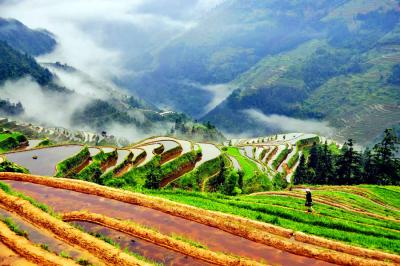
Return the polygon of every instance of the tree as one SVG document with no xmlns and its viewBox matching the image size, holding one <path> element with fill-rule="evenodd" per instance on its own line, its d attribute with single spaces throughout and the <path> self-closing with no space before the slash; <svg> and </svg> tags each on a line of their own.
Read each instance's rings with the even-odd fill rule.
<svg viewBox="0 0 400 266">
<path fill-rule="evenodd" d="M 336 175 L 337 179 L 337 183 L 342 185 L 347 184 L 359 184 L 361 181 L 361 171 L 360 167 L 361 159 L 359 153 L 354 150 L 353 140 L 349 139 L 344 145 L 342 149 L 342 154 L 338 158 L 336 166 L 337 166 Z"/>
<path fill-rule="evenodd" d="M 308 182 L 306 182 L 307 176 L 307 169 L 306 165 L 305 156 L 302 154 L 299 161 L 299 164 L 294 174 L 293 179 L 293 183 L 297 185 L 298 184 L 303 184 Z"/>
<path fill-rule="evenodd" d="M 308 167 L 311 168 L 316 169 L 318 164 L 318 148 L 316 143 L 314 142 L 310 150 L 310 154 L 308 162 Z"/>
<path fill-rule="evenodd" d="M 320 158 L 318 161 L 317 171 L 318 175 L 317 180 L 317 184 L 329 184 L 332 182 L 334 173 L 333 162 L 333 156 L 331 151 L 326 141 L 325 142 L 323 146 L 323 147 L 320 151 Z"/>
<path fill-rule="evenodd" d="M 371 151 L 368 147 L 364 152 L 362 156 L 362 183 L 371 184 L 377 184 L 377 176 L 376 165 L 375 165 L 373 156 Z"/>
<path fill-rule="evenodd" d="M 279 190 L 284 189 L 288 186 L 288 184 L 284 175 L 283 174 L 278 172 L 273 178 L 272 180 L 272 184 L 275 190 Z"/>
<path fill-rule="evenodd" d="M 376 168 L 377 180 L 378 184 L 387 185 L 400 183 L 399 176 L 399 160 L 394 156 L 398 151 L 398 147 L 399 141 L 393 129 L 386 129 L 384 132 L 384 136 L 381 142 L 375 145 L 373 149 L 374 153 L 373 158 Z"/>
</svg>

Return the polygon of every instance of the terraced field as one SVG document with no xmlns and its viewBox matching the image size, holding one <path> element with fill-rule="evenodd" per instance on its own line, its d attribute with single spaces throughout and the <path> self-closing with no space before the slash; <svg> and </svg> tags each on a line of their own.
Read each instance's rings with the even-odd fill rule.
<svg viewBox="0 0 400 266">
<path fill-rule="evenodd" d="M 0 178 L 15 190 L 49 206 L 66 222 L 80 225 L 84 231 L 77 231 L 93 240 L 92 234 L 114 245 L 105 245 L 109 248 L 123 247 L 128 255 L 132 252 L 140 254 L 133 258 L 145 258 L 168 265 L 239 265 L 275 264 L 292 265 L 327 265 L 331 262 L 345 265 L 349 261 L 356 262 L 360 265 L 389 265 L 388 260 L 400 262 L 400 257 L 389 253 L 399 253 L 398 237 L 399 222 L 391 219 L 385 220 L 378 220 L 365 214 L 319 203 L 315 206 L 320 214 L 314 216 L 305 214 L 302 208 L 303 201 L 294 196 L 284 197 L 272 194 L 236 197 L 230 197 L 217 194 L 202 194 L 194 192 L 151 190 L 145 192 L 158 197 L 150 197 L 140 193 L 132 193 L 100 186 L 89 182 L 67 179 L 59 179 L 21 174 L 1 173 Z M 15 200 L 15 193 L 7 194 L 0 191 L 0 202 L 6 211 L 12 210 L 22 217 L 40 228 L 40 217 L 45 216 L 52 221 L 55 219 L 26 201 Z M 91 254 L 104 263 L 105 258 L 89 249 Z M 55 232 L 57 227 L 50 223 L 49 231 Z M 313 234 L 336 240 L 332 241 L 312 236 Z M 364 249 L 360 247 L 384 250 L 388 253 Z M 372 193 L 376 187 L 367 188 L 359 187 Z M 286 193 L 296 195 L 302 192 L 295 191 Z M 174 201 L 181 202 L 189 205 L 176 204 Z M 173 201 L 164 201 L 160 198 L 166 198 Z M 345 242 L 354 245 L 349 247 Z"/>
<path fill-rule="evenodd" d="M 90 147 L 78 145 L 67 145 L 33 148 L 6 153 L 2 160 L 16 163 L 34 175 L 23 173 L 0 173 L 0 244 L 7 247 L 0 255 L 0 261 L 30 263 L 45 265 L 217 265 L 392 265 L 400 263 L 400 190 L 396 187 L 361 186 L 327 186 L 313 187 L 315 214 L 306 214 L 304 207 L 304 192 L 302 187 L 295 187 L 290 191 L 268 191 L 260 184 L 280 172 L 288 178 L 295 168 L 300 152 L 315 141 L 321 141 L 318 136 L 302 134 L 288 134 L 255 139 L 230 141 L 236 146 L 224 147 L 209 143 L 197 143 L 165 137 L 150 138 L 127 147 Z M 218 193 L 227 191 L 228 183 L 242 173 L 241 190 L 236 197 Z"/>
</svg>

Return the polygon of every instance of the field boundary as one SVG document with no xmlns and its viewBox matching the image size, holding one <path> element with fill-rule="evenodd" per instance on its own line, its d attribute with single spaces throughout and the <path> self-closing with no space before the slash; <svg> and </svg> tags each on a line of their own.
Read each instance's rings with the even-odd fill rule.
<svg viewBox="0 0 400 266">
<path fill-rule="evenodd" d="M 400 256 L 379 251 L 357 248 L 367 251 L 368 254 L 381 258 L 381 261 L 364 258 L 352 254 L 352 250 L 356 247 L 338 242 L 329 240 L 332 250 L 328 250 L 324 247 L 304 245 L 304 242 L 297 242 L 290 239 L 296 235 L 294 231 L 280 227 L 228 214 L 198 208 L 147 195 L 102 186 L 84 181 L 59 178 L 59 179 L 24 174 L 12 173 L 0 173 L 0 179 L 8 179 L 39 184 L 56 188 L 65 189 L 87 194 L 91 194 L 132 204 L 138 205 L 158 210 L 162 212 L 180 217 L 223 230 L 227 232 L 253 241 L 280 249 L 297 255 L 309 257 L 342 265 L 369 265 L 373 266 L 384 265 L 391 265 L 391 263 L 382 260 L 400 261 Z M 311 239 L 317 243 L 321 238 L 309 235 L 307 239 Z M 346 247 L 346 253 L 340 252 L 345 245 Z"/>
<path fill-rule="evenodd" d="M 153 243 L 184 254 L 213 264 L 224 265 L 233 265 L 231 266 L 240 265 L 265 265 L 249 259 L 233 257 L 227 254 L 214 252 L 210 250 L 195 247 L 183 241 L 178 240 L 166 235 L 160 233 L 154 230 L 146 228 L 130 221 L 119 220 L 102 215 L 83 211 L 78 211 L 74 212 L 64 213 L 62 216 L 63 220 L 67 222 L 74 221 L 84 221 L 94 223 L 119 231 L 145 240 Z"/>
</svg>

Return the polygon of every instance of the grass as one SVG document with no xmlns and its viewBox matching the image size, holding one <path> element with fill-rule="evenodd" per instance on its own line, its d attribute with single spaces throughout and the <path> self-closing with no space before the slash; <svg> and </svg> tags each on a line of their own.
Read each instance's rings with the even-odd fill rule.
<svg viewBox="0 0 400 266">
<path fill-rule="evenodd" d="M 187 243 L 192 246 L 198 248 L 204 249 L 208 249 L 208 247 L 207 246 L 203 244 L 193 240 L 185 237 L 181 235 L 176 234 L 173 233 L 172 235 L 171 233 L 171 237 L 177 240 Z"/>
<path fill-rule="evenodd" d="M 386 251 L 394 253 L 400 253 L 400 223 L 394 221 L 390 221 L 375 219 L 366 215 L 347 211 L 343 209 L 321 204 L 314 204 L 316 212 L 312 215 L 305 213 L 304 200 L 296 198 L 269 195 L 263 196 L 245 196 L 233 197 L 217 194 L 192 192 L 177 190 L 152 191 L 144 192 L 157 196 L 205 209 L 227 213 L 281 226 L 289 229 L 344 242 L 358 246 Z"/>
<path fill-rule="evenodd" d="M 280 165 L 285 159 L 287 156 L 290 152 L 291 152 L 287 147 L 281 151 L 273 162 L 272 165 L 272 166 L 274 170 L 277 170 Z"/>
<path fill-rule="evenodd" d="M 59 216 L 54 212 L 52 208 L 46 205 L 35 200 L 34 199 L 19 192 L 12 190 L 10 186 L 2 182 L 0 182 L 0 190 L 1 190 L 10 195 L 18 197 L 25 200 L 29 202 L 34 206 L 51 215 L 54 217 L 59 218 Z"/>
<path fill-rule="evenodd" d="M 120 244 L 115 241 L 111 238 L 104 235 L 104 234 L 86 231 L 83 227 L 75 223 L 70 224 L 78 229 L 95 237 L 115 247 L 116 248 L 121 250 L 121 248 Z M 139 254 L 132 252 L 127 247 L 122 250 L 122 251 L 140 260 L 148 263 L 154 265 L 159 266 L 163 265 L 163 264 L 156 262 L 145 257 Z"/>
<path fill-rule="evenodd" d="M 28 238 L 28 233 L 24 230 L 20 229 L 18 225 L 14 222 L 12 218 L 8 217 L 5 218 L 0 216 L 0 220 L 4 222 L 9 228 L 9 229 L 17 234 L 17 235 L 22 236 L 26 238 Z"/>
<path fill-rule="evenodd" d="M 242 171 L 244 171 L 243 181 L 244 180 L 245 181 L 251 179 L 259 170 L 256 164 L 249 159 L 244 156 L 241 155 L 238 148 L 234 147 L 228 147 L 226 151 L 230 156 L 232 156 L 237 159 L 241 167 Z"/>
<path fill-rule="evenodd" d="M 58 163 L 56 167 L 57 172 L 56 172 L 55 176 L 58 177 L 64 177 L 71 173 L 76 167 L 80 165 L 86 160 L 90 157 L 90 153 L 88 147 L 84 146 L 81 151 L 71 157 L 68 158 Z"/>
<path fill-rule="evenodd" d="M 22 143 L 27 141 L 27 138 L 22 134 L 18 132 L 15 132 L 11 133 L 0 133 L 0 153 L 3 153 L 14 149 L 20 146 L 21 144 Z"/>
<path fill-rule="evenodd" d="M 198 167 L 187 173 L 183 175 L 179 178 L 170 183 L 167 187 L 177 187 L 177 188 L 193 190 L 200 191 L 202 186 L 202 182 L 211 176 L 215 174 L 221 170 L 221 162 L 223 159 L 221 155 L 216 158 L 208 161 L 202 164 Z"/>
</svg>

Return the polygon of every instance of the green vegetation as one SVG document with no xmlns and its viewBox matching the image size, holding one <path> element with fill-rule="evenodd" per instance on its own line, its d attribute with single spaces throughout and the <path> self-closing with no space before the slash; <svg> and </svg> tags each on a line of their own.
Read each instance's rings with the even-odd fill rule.
<svg viewBox="0 0 400 266">
<path fill-rule="evenodd" d="M 61 162 L 57 164 L 55 177 L 65 177 L 71 175 L 75 169 L 89 159 L 90 155 L 90 154 L 89 150 L 87 146 L 84 146 L 81 151 L 76 154 L 73 156 L 68 158 Z"/>
<path fill-rule="evenodd" d="M 42 147 L 51 146 L 55 144 L 56 143 L 52 141 L 47 138 L 43 140 L 36 146 L 38 147 Z"/>
<path fill-rule="evenodd" d="M 0 172 L 11 172 L 24 173 L 28 174 L 29 172 L 29 170 L 21 166 L 16 164 L 16 163 L 11 162 L 6 159 L 3 160 L 5 161 L 0 162 Z M 1 157 L 0 160 L 2 160 Z"/>
<path fill-rule="evenodd" d="M 123 175 L 119 177 L 106 179 L 102 180 L 103 184 L 108 186 L 119 187 L 129 186 L 134 187 L 141 188 L 139 187 L 144 187 L 147 181 L 147 177 L 151 174 L 156 175 L 159 171 L 161 157 L 160 155 L 156 155 L 148 162 L 144 166 L 136 167 L 127 172 Z"/>
<path fill-rule="evenodd" d="M 208 247 L 207 246 L 203 244 L 188 238 L 184 236 L 173 233 L 171 235 L 172 239 L 173 238 L 189 244 L 194 247 L 204 249 L 208 249 Z"/>
<path fill-rule="evenodd" d="M 200 191 L 202 187 L 202 183 L 208 178 L 217 173 L 221 170 L 221 161 L 224 159 L 220 156 L 216 158 L 208 161 L 204 163 L 195 169 L 185 174 L 178 179 L 171 183 L 168 187 L 180 188 L 182 189 Z"/>
<path fill-rule="evenodd" d="M 311 138 L 302 139 L 296 142 L 296 147 L 299 149 L 304 148 L 304 147 L 313 145 L 315 143 L 319 143 L 320 141 L 320 137 L 316 136 Z"/>
<path fill-rule="evenodd" d="M 244 178 L 243 176 L 244 181 L 246 181 L 252 178 L 256 173 L 260 173 L 260 171 L 255 163 L 248 158 L 244 156 L 241 155 L 238 148 L 234 147 L 228 147 L 226 152 L 230 155 L 237 159 L 240 165 L 242 170 L 244 173 Z"/>
<path fill-rule="evenodd" d="M 157 188 L 162 179 L 163 179 L 175 173 L 180 171 L 184 167 L 188 165 L 194 165 L 201 157 L 202 150 L 194 150 L 189 152 L 188 152 L 169 162 L 165 164 L 161 165 L 160 170 L 158 176 L 155 176 L 153 172 L 150 177 L 151 177 L 146 185 L 147 188 Z"/>
<path fill-rule="evenodd" d="M 131 152 L 128 153 L 128 154 L 121 163 L 117 165 L 112 169 L 112 173 L 115 174 L 122 170 L 124 168 L 128 165 L 132 163 L 132 161 L 134 154 Z"/>
<path fill-rule="evenodd" d="M 40 243 L 40 247 L 45 250 L 48 251 L 49 251 L 49 247 L 48 244 L 46 244 L 42 243 L 41 245 Z"/>
<path fill-rule="evenodd" d="M 0 221 L 4 222 L 10 229 L 12 231 L 16 233 L 17 235 L 22 236 L 26 238 L 28 238 L 28 233 L 25 231 L 20 229 L 18 225 L 14 222 L 12 218 L 8 217 L 5 218 L 0 216 Z"/>
<path fill-rule="evenodd" d="M 61 251 L 59 255 L 59 256 L 63 258 L 70 259 L 71 257 L 69 253 L 65 251 Z"/>
<path fill-rule="evenodd" d="M 256 196 L 239 196 L 234 197 L 223 195 L 216 193 L 202 193 L 177 190 L 146 190 L 145 193 L 162 197 L 171 200 L 210 210 L 233 214 L 251 219 L 274 224 L 287 228 L 299 231 L 349 243 L 354 245 L 396 253 L 400 253 L 400 236 L 396 230 L 400 230 L 400 225 L 394 221 L 376 219 L 365 214 L 356 213 L 339 208 L 317 203 L 313 205 L 317 213 L 311 215 L 304 212 L 304 200 L 296 198 L 270 195 Z M 365 208 L 366 211 L 373 211 L 368 204 Z M 393 196 L 400 197 L 400 192 Z M 380 187 L 372 186 L 368 188 L 382 188 Z M 398 209 L 400 206 L 391 204 Z M 331 193 L 338 189 L 332 189 Z M 356 194 L 348 194 L 352 197 Z M 364 203 L 369 201 L 364 199 Z"/>
<path fill-rule="evenodd" d="M 46 205 L 35 200 L 30 197 L 27 196 L 22 193 L 12 190 L 10 186 L 9 185 L 2 182 L 0 182 L 0 190 L 1 190 L 10 195 L 18 197 L 25 200 L 29 202 L 34 206 L 51 215 L 55 217 L 58 217 L 52 209 Z"/>
<path fill-rule="evenodd" d="M 18 132 L 1 132 L 0 130 L 0 153 L 6 152 L 15 149 L 19 147 L 23 144 L 26 144 L 28 140 L 27 139 L 24 135 Z"/>
<path fill-rule="evenodd" d="M 112 160 L 116 160 L 118 156 L 117 150 L 111 151 L 113 152 L 106 153 L 102 150 L 92 158 L 92 162 L 84 168 L 78 173 L 72 176 L 72 178 L 98 183 L 100 182 L 100 178 L 103 173 L 102 167 Z"/>
<path fill-rule="evenodd" d="M 383 139 L 374 146 L 372 150 L 366 149 L 362 154 L 354 149 L 353 139 L 349 139 L 343 146 L 339 153 L 337 153 L 337 148 L 326 143 L 322 145 L 313 144 L 308 154 L 304 153 L 300 159 L 299 165 L 293 177 L 294 184 L 300 184 L 304 183 L 311 184 L 320 184 L 343 185 L 363 184 L 400 185 L 400 160 L 397 156 L 399 141 L 395 132 L 391 129 L 387 129 L 384 133 Z"/>
<path fill-rule="evenodd" d="M 268 151 L 267 149 L 263 148 L 263 149 L 259 156 L 258 160 L 262 160 L 264 158 Z"/>
<path fill-rule="evenodd" d="M 14 80 L 21 78 L 24 76 L 29 75 L 36 81 L 41 85 L 46 85 L 50 83 L 52 79 L 52 76 L 49 70 L 43 68 L 30 56 L 19 52 L 10 47 L 6 42 L 0 41 L 0 84 L 9 79 Z"/>
<path fill-rule="evenodd" d="M 285 160 L 287 156 L 291 151 L 292 150 L 289 150 L 286 146 L 285 149 L 281 151 L 272 163 L 272 168 L 275 170 L 277 170 L 281 163 Z"/>
<path fill-rule="evenodd" d="M 299 152 L 300 151 L 296 150 L 296 153 L 288 160 L 287 165 L 289 169 L 293 168 L 297 162 L 299 158 Z"/>
</svg>

